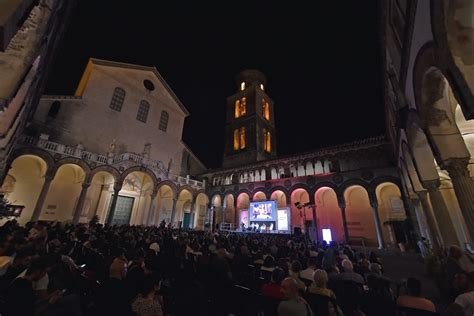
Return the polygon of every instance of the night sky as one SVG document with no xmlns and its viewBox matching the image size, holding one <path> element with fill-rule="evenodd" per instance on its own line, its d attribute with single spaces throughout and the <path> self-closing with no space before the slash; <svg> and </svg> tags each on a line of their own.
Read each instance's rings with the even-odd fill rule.
<svg viewBox="0 0 474 316">
<path fill-rule="evenodd" d="M 351 141 L 384 133 L 384 113 L 382 99 L 381 61 L 378 34 L 377 0 L 315 1 L 213 1 L 203 5 L 202 1 L 81 0 L 71 20 L 50 77 L 46 94 L 73 94 L 89 57 L 151 66 L 155 66 L 192 115 L 186 119 L 183 139 L 207 167 L 220 167 L 223 153 L 226 98 L 236 92 L 235 75 L 242 70 L 252 68 L 262 71 L 267 77 L 266 93 L 275 101 L 278 155 L 286 155 Z"/>
</svg>

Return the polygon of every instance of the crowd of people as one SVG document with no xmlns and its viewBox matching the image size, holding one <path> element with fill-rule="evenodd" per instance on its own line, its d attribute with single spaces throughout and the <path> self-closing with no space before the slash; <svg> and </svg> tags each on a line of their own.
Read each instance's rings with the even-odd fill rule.
<svg viewBox="0 0 474 316">
<path fill-rule="evenodd" d="M 246 315 L 312 316 L 325 315 L 428 315 L 437 311 L 432 301 L 422 297 L 421 282 L 413 277 L 403 280 L 392 280 L 384 276 L 384 266 L 375 252 L 367 254 L 353 250 L 349 245 L 312 243 L 303 236 L 260 234 L 242 234 L 226 232 L 208 232 L 174 229 L 167 227 L 80 225 L 70 225 L 58 223 L 29 223 L 24 227 L 11 220 L 0 228 L 0 315 Z M 449 262 L 457 292 L 453 302 L 446 311 L 449 315 L 471 315 L 474 307 L 474 275 L 465 273 L 456 264 L 456 248 L 452 248 L 450 257 L 455 262 Z"/>
</svg>

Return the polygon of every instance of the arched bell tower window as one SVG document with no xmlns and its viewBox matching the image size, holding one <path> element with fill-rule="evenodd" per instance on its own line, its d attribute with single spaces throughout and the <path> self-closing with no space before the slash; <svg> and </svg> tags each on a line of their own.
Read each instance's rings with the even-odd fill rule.
<svg viewBox="0 0 474 316">
<path fill-rule="evenodd" d="M 246 145 L 246 128 L 244 127 L 239 127 L 241 128 L 234 129 L 233 136 L 233 147 L 234 151 L 245 149 Z"/>
<path fill-rule="evenodd" d="M 271 151 L 271 135 L 270 131 L 267 131 L 264 127 L 263 132 L 263 145 L 264 151 L 270 153 Z"/>
<path fill-rule="evenodd" d="M 270 120 L 270 110 L 268 101 L 265 100 L 265 98 L 262 98 L 262 114 L 264 118 L 268 121 Z"/>
<path fill-rule="evenodd" d="M 244 116 L 246 113 L 246 97 L 242 97 L 240 100 L 236 100 L 235 103 L 235 118 L 238 118 Z"/>
</svg>

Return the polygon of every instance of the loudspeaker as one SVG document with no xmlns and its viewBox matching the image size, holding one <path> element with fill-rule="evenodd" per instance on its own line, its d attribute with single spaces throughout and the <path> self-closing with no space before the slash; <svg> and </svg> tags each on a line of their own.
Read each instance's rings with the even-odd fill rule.
<svg viewBox="0 0 474 316">
<path fill-rule="evenodd" d="M 294 235 L 296 236 L 300 236 L 302 235 L 302 231 L 300 227 L 294 227 Z"/>
</svg>

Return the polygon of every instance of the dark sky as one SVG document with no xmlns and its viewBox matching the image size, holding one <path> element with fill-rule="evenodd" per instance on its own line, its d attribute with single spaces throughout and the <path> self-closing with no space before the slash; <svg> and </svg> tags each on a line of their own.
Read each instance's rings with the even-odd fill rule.
<svg viewBox="0 0 474 316">
<path fill-rule="evenodd" d="M 186 119 L 183 139 L 207 167 L 217 167 L 221 164 L 224 141 L 224 124 L 226 97 L 236 92 L 234 77 L 240 70 L 251 68 L 260 69 L 267 77 L 266 91 L 274 101 L 279 155 L 285 155 L 382 134 L 384 127 L 378 33 L 377 0 L 347 1 L 214 1 L 204 4 L 200 1 L 104 0 L 81 0 L 71 20 L 51 75 L 47 90 L 48 94 L 72 94 L 89 57 L 146 65 L 155 66 L 192 115 Z"/>
</svg>

